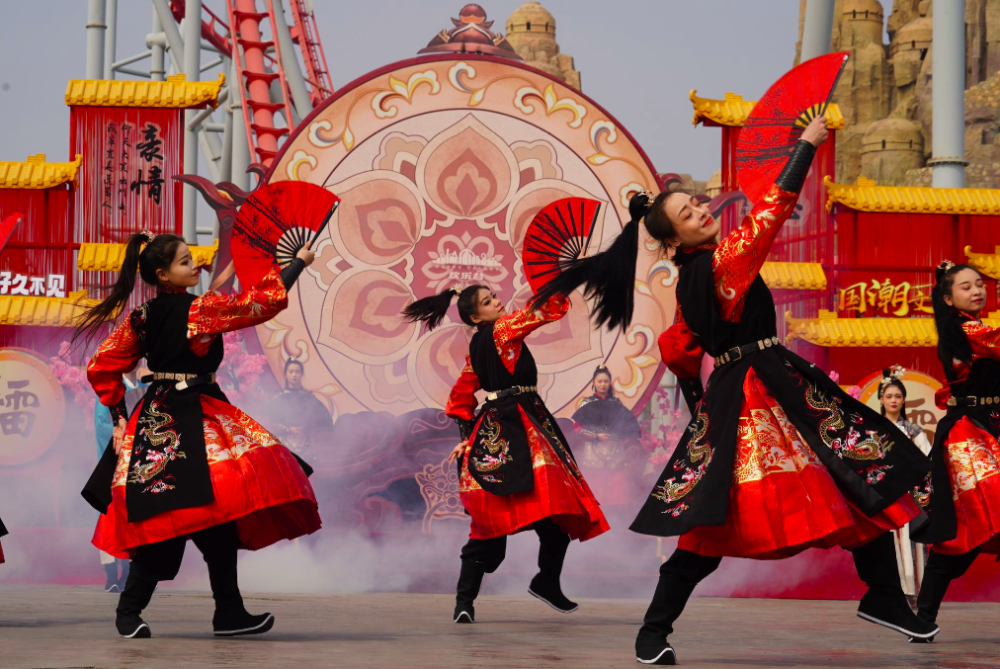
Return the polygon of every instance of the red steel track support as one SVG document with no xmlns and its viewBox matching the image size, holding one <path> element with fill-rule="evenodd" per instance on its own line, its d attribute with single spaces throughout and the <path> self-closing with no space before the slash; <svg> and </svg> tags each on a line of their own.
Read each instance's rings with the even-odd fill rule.
<svg viewBox="0 0 1000 669">
<path fill-rule="evenodd" d="M 310 95 L 313 106 L 318 106 L 321 101 L 331 96 L 334 90 L 313 13 L 309 11 L 304 0 L 289 0 L 290 7 L 294 18 L 294 26 L 290 28 L 291 38 L 301 51 L 306 69 L 306 80 L 310 87 Z"/>
<path fill-rule="evenodd" d="M 277 127 L 274 122 L 274 113 L 284 108 L 286 122 L 290 125 L 292 117 L 287 86 L 283 71 L 280 66 L 281 56 L 277 41 L 273 39 L 274 30 L 270 12 L 256 12 L 256 0 L 227 0 L 230 20 L 230 34 L 235 37 L 235 45 L 232 52 L 235 64 L 244 81 L 238 83 L 242 102 L 248 141 L 261 163 L 268 167 L 278 151 L 278 139 L 289 133 L 289 127 Z M 271 102 L 270 87 L 275 79 L 279 79 L 283 103 Z M 266 50 L 275 48 L 277 55 L 276 66 L 273 71 L 266 67 L 265 60 Z M 271 41 L 263 41 L 259 24 L 265 18 L 271 22 Z"/>
</svg>

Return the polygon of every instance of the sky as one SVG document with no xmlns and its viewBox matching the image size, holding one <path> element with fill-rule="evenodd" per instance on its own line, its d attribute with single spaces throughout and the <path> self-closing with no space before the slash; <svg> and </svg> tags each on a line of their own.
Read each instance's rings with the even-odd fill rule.
<svg viewBox="0 0 1000 669">
<path fill-rule="evenodd" d="M 660 172 L 690 173 L 698 180 L 707 180 L 720 164 L 720 132 L 716 129 L 692 126 L 691 88 L 708 97 L 722 97 L 727 90 L 755 100 L 793 64 L 798 20 L 798 0 L 543 0 L 543 5 L 555 16 L 561 52 L 572 55 L 582 76 L 582 90 L 613 114 L 637 139 Z M 0 0 L 4 18 L 0 25 L 0 160 L 24 160 L 26 156 L 44 152 L 50 161 L 68 160 L 68 110 L 63 101 L 67 80 L 85 76 L 87 0 Z M 458 14 L 464 0 L 312 0 L 322 42 L 335 88 L 390 62 L 412 57 Z M 151 0 L 119 0 L 117 59 L 145 51 L 145 35 L 151 31 Z M 510 13 L 522 3 L 518 0 L 484 0 L 480 2 L 501 33 Z M 226 0 L 203 0 L 206 7 L 224 16 Z M 203 78 L 216 79 L 215 70 L 205 73 Z M 137 64 L 137 69 L 148 69 L 148 60 Z"/>
</svg>

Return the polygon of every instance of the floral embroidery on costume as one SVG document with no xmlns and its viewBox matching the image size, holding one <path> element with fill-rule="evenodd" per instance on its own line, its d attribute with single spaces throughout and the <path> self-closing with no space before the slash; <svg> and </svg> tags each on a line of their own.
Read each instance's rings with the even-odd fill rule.
<svg viewBox="0 0 1000 669">
<path fill-rule="evenodd" d="M 548 323 L 561 319 L 568 311 L 570 304 L 569 299 L 558 293 L 536 310 L 522 309 L 501 318 L 494 325 L 494 340 L 504 366 L 509 372 L 513 373 L 523 345 L 524 338 L 536 329 Z"/>
<path fill-rule="evenodd" d="M 203 345 L 211 342 L 212 335 L 255 326 L 270 320 L 287 306 L 288 295 L 278 272 L 272 271 L 256 286 L 242 293 L 224 295 L 214 291 L 210 291 L 195 299 L 190 305 L 187 329 L 188 340 L 198 340 Z"/>
<path fill-rule="evenodd" d="M 864 461 L 884 459 L 894 443 L 891 439 L 887 439 L 874 430 L 866 430 L 867 436 L 863 438 L 860 432 L 853 426 L 849 427 L 845 424 L 844 415 L 837 398 L 829 398 L 824 391 L 812 384 L 806 392 L 806 400 L 809 407 L 820 412 L 826 412 L 830 414 L 820 422 L 819 433 L 823 441 L 838 457 Z M 847 435 L 832 437 L 830 433 L 841 433 L 847 427 Z M 860 417 L 851 415 L 851 423 L 861 423 Z"/>
<path fill-rule="evenodd" d="M 790 214 L 798 197 L 797 193 L 785 191 L 775 185 L 743 220 L 739 228 L 724 238 L 715 250 L 713 256 L 713 274 L 716 280 L 716 292 L 724 320 L 734 322 L 739 321 L 743 308 L 744 299 L 752 283 L 759 273 L 782 223 Z"/>
</svg>

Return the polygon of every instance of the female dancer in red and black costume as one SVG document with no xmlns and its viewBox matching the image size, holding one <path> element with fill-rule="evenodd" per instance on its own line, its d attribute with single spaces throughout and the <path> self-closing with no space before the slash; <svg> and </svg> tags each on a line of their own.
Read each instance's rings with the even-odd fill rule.
<svg viewBox="0 0 1000 669">
<path fill-rule="evenodd" d="M 561 612 L 569 613 L 579 608 L 561 592 L 560 577 L 568 544 L 573 539 L 588 540 L 610 529 L 574 459 L 566 439 L 537 392 L 537 366 L 523 339 L 539 327 L 562 318 L 568 312 L 569 299 L 557 294 L 537 310 L 523 309 L 510 314 L 487 286 L 473 285 L 461 291 L 453 290 L 415 302 L 404 311 L 411 320 L 427 321 L 429 329 L 439 325 L 456 294 L 460 318 L 475 328 L 466 365 L 452 390 L 446 411 L 458 423 L 462 440 L 448 458 L 460 462 L 460 497 L 471 520 L 470 539 L 461 551 L 462 567 L 458 584 L 454 622 L 474 623 L 474 605 L 484 574 L 494 572 L 504 560 L 507 535 L 531 528 L 540 536 L 539 572 L 531 582 L 529 593 Z M 476 393 L 480 388 L 490 393 L 476 417 Z"/>
<path fill-rule="evenodd" d="M 938 628 L 916 619 L 901 591 L 890 530 L 901 526 L 920 513 L 908 492 L 929 470 L 929 461 L 894 425 L 847 395 L 821 371 L 779 345 L 774 302 L 758 272 L 782 224 L 792 212 L 816 148 L 828 135 L 822 116 L 806 129 L 775 184 L 731 235 L 716 244 L 717 224 L 706 209 L 684 193 L 638 194 L 629 205 L 633 219 L 608 251 L 575 263 L 540 291 L 539 300 L 552 290 L 565 293 L 586 282 L 586 295 L 597 297 L 597 319 L 612 326 L 629 324 L 632 309 L 624 297 L 632 294 L 640 217 L 651 236 L 672 252 L 680 270 L 677 290 L 679 322 L 662 343 L 669 368 L 696 377 L 703 349 L 716 358 L 716 368 L 704 393 L 687 387 L 686 396 L 698 399 L 691 423 L 632 526 L 632 531 L 660 536 L 681 536 L 677 551 L 661 566 L 659 582 L 636 641 L 637 660 L 650 664 L 675 664 L 675 653 L 666 638 L 697 584 L 717 568 L 723 556 L 772 559 L 790 556 L 811 547 L 841 546 L 852 549 L 858 574 L 870 586 L 859 607 L 860 617 L 915 636 L 932 636 Z M 695 339 L 671 342 L 671 335 Z"/>
<path fill-rule="evenodd" d="M 128 300 L 138 275 L 159 290 L 156 296 L 130 313 L 99 347 L 88 367 L 88 377 L 102 404 L 109 408 L 114 423 L 113 448 L 108 448 L 82 494 L 101 514 L 93 540 L 96 547 L 116 557 L 132 559 L 132 567 L 117 608 L 116 626 L 121 636 L 151 637 L 149 626 L 140 617 L 158 582 L 176 577 L 189 536 L 206 560 L 215 604 L 213 627 L 217 636 L 265 633 L 275 623 L 271 614 L 250 615 L 244 607 L 237 581 L 237 548 L 258 549 L 282 539 L 290 539 L 316 531 L 320 526 L 316 500 L 307 478 L 308 467 L 244 412 L 231 405 L 213 378 L 224 356 L 222 333 L 263 323 L 287 307 L 287 291 L 314 254 L 304 249 L 280 276 L 274 271 L 245 293 L 225 296 L 211 291 L 197 298 L 186 291 L 197 284 L 199 272 L 182 237 L 144 233 L 130 237 L 120 275 L 109 296 L 86 314 L 77 334 L 93 333 Z M 143 356 L 152 372 L 151 386 L 130 417 L 125 414 L 123 373 L 132 370 Z"/>
<path fill-rule="evenodd" d="M 935 319 L 938 333 L 938 352 L 948 384 L 938 393 L 938 405 L 948 408 L 946 416 L 938 425 L 931 453 L 933 469 L 930 479 L 914 495 L 928 512 L 930 522 L 910 533 L 913 541 L 932 545 L 917 600 L 919 618 L 934 623 L 941 603 L 952 580 L 963 575 L 981 552 L 1000 553 L 1000 429 L 1000 416 L 996 405 L 1000 403 L 1000 330 L 984 325 L 979 316 L 985 305 L 986 291 L 980 276 L 972 267 L 946 261 L 936 270 L 936 285 L 932 293 Z"/>
<path fill-rule="evenodd" d="M 8 534 L 8 532 L 5 527 L 1 518 L 0 520 L 0 538 Z M 5 560 L 2 547 L 2 544 L 0 544 L 0 564 L 4 564 Z"/>
</svg>

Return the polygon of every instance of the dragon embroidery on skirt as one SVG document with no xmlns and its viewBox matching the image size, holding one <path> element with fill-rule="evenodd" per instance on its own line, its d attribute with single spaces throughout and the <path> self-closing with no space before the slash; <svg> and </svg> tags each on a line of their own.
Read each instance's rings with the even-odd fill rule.
<svg viewBox="0 0 1000 669">
<path fill-rule="evenodd" d="M 893 446 L 894 442 L 873 430 L 867 430 L 864 439 L 856 427 L 846 425 L 838 397 L 829 398 L 823 390 L 814 385 L 810 385 L 806 393 L 806 402 L 812 410 L 828 414 L 820 423 L 818 431 L 823 441 L 838 457 L 861 461 L 875 461 L 884 459 Z M 860 424 L 864 421 L 859 415 L 851 415 L 851 423 Z M 847 436 L 831 436 L 842 432 L 847 427 Z M 883 473 L 878 479 L 885 477 Z"/>
<path fill-rule="evenodd" d="M 139 420 L 141 439 L 136 440 L 140 445 L 136 446 L 133 456 L 135 460 L 128 478 L 127 483 L 147 484 L 142 491 L 155 494 L 165 492 L 177 487 L 169 482 L 175 479 L 171 476 L 162 476 L 169 462 L 179 458 L 186 458 L 185 452 L 179 450 L 180 437 L 176 431 L 168 428 L 174 421 L 172 417 L 162 409 L 163 396 L 168 389 L 164 388 L 158 392 L 148 406 L 148 414 L 143 416 Z"/>
<path fill-rule="evenodd" d="M 704 476 L 712 459 L 713 450 L 709 441 L 704 441 L 709 425 L 707 413 L 700 411 L 687 429 L 693 433 L 688 445 L 685 465 L 685 458 L 680 458 L 673 463 L 673 469 L 680 474 L 680 483 L 676 477 L 664 479 L 663 484 L 655 487 L 650 496 L 669 505 L 679 501 L 690 493 Z M 686 503 L 682 503 L 662 511 L 676 517 L 689 508 Z"/>
<path fill-rule="evenodd" d="M 479 447 L 474 450 L 470 458 L 471 465 L 480 473 L 485 480 L 496 483 L 502 482 L 503 474 L 492 474 L 497 470 L 512 460 L 508 441 L 501 436 L 502 428 L 496 419 L 500 413 L 495 407 L 491 407 L 487 412 L 479 431 L 478 438 L 478 446 L 485 446 L 485 452 Z"/>
<path fill-rule="evenodd" d="M 550 443 L 554 448 L 558 448 L 565 460 L 569 465 L 570 471 L 578 480 L 582 480 L 583 477 L 577 466 L 575 461 L 566 448 L 563 442 L 560 438 L 551 420 L 547 415 L 543 403 L 540 398 L 535 397 L 533 403 L 536 410 L 536 415 L 542 420 L 541 425 Z"/>
</svg>

